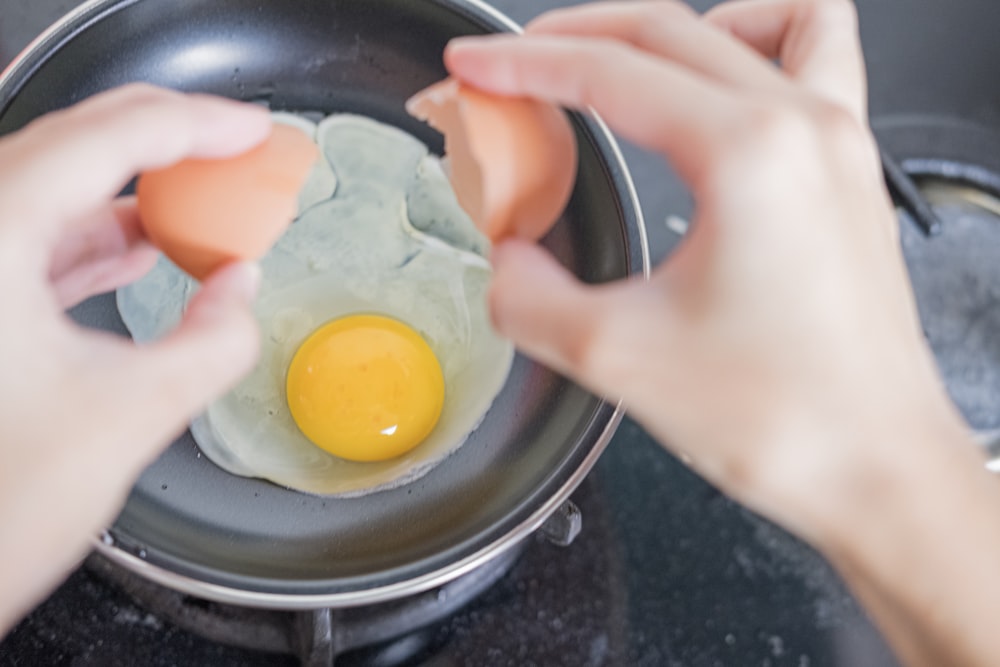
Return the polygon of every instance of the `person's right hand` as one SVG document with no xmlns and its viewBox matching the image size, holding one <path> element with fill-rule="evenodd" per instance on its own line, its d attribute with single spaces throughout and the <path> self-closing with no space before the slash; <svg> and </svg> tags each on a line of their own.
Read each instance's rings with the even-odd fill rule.
<svg viewBox="0 0 1000 667">
<path fill-rule="evenodd" d="M 619 134 L 663 153 L 693 191 L 697 210 L 689 235 L 647 283 L 636 281 L 598 287 L 582 286 L 538 247 L 514 241 L 497 247 L 493 257 L 496 272 L 492 305 L 497 326 L 527 353 L 605 395 L 623 397 L 631 412 L 670 448 L 681 449 L 697 470 L 730 494 L 802 534 L 815 537 L 822 508 L 809 506 L 812 494 L 838 494 L 842 483 L 855 483 L 856 448 L 893 447 L 879 438 L 919 414 L 939 429 L 957 428 L 920 328 L 898 241 L 895 215 L 880 176 L 879 156 L 866 122 L 865 78 L 852 3 L 845 1 L 768 0 L 725 4 L 703 18 L 676 2 L 615 2 L 552 12 L 529 24 L 526 35 L 455 40 L 445 54 L 452 74 L 496 94 L 532 96 L 583 110 L 592 105 Z"/>
<path fill-rule="evenodd" d="M 444 58 L 451 73 L 471 85 L 502 95 L 528 96 L 582 110 L 593 107 L 624 137 L 663 153 L 694 193 L 697 216 L 679 248 L 646 282 L 635 280 L 600 286 L 583 286 L 538 246 L 512 240 L 495 248 L 491 305 L 496 326 L 526 353 L 606 396 L 623 397 L 632 414 L 657 438 L 724 491 L 812 542 L 838 567 L 903 656 L 915 664 L 995 664 L 993 620 L 1000 611 L 1000 585 L 994 573 L 1000 557 L 1000 489 L 947 397 L 921 330 L 898 241 L 897 222 L 880 174 L 879 156 L 866 119 L 866 87 L 854 7 L 848 0 L 745 0 L 721 5 L 702 18 L 675 2 L 616 2 L 555 11 L 528 25 L 527 34 L 464 38 L 451 43 Z"/>
</svg>

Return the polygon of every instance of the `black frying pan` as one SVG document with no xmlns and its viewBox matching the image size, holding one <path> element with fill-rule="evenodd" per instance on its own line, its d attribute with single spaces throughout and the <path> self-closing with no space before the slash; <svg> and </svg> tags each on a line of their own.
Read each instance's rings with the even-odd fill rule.
<svg viewBox="0 0 1000 667">
<path fill-rule="evenodd" d="M 230 476 L 202 457 L 188 434 L 179 439 L 141 477 L 116 523 L 98 546 L 108 556 L 163 583 L 208 598 L 264 606 L 293 608 L 370 603 L 433 587 L 501 553 L 538 527 L 582 479 L 610 438 L 619 416 L 616 408 L 529 361 L 518 358 L 506 386 L 479 429 L 460 450 L 421 480 L 399 489 L 356 499 L 321 499 L 286 490 L 266 482 Z M 356 112 L 400 126 L 441 152 L 441 138 L 405 114 L 402 102 L 420 88 L 445 76 L 440 56 L 448 40 L 456 35 L 515 29 L 512 23 L 486 6 L 462 0 L 96 0 L 81 7 L 45 35 L 0 78 L 0 133 L 12 132 L 43 113 L 64 107 L 102 90 L 135 80 L 268 103 L 276 109 Z M 648 263 L 640 214 L 625 167 L 612 140 L 597 120 L 575 116 L 582 158 L 577 186 L 565 216 L 544 243 L 583 279 L 599 283 L 643 271 Z M 100 296 L 74 309 L 71 314 L 83 324 L 125 333 L 111 296 Z"/>
</svg>

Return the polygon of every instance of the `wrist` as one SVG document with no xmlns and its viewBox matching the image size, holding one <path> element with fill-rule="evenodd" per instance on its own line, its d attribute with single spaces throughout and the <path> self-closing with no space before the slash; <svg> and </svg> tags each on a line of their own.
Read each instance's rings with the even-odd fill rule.
<svg viewBox="0 0 1000 667">
<path fill-rule="evenodd" d="M 826 501 L 805 504 L 809 530 L 800 531 L 823 553 L 870 612 L 904 663 L 918 665 L 959 664 L 992 664 L 996 642 L 992 626 L 981 619 L 995 617 L 1000 596 L 1000 582 L 995 575 L 997 556 L 1000 552 L 1000 525 L 995 518 L 1000 502 L 1000 481 L 983 466 L 986 458 L 957 418 L 938 421 L 923 418 L 905 431 L 883 435 L 870 445 L 872 455 L 834 486 L 817 488 L 817 495 L 826 494 Z"/>
<path fill-rule="evenodd" d="M 787 453 L 781 466 L 771 466 L 772 473 L 755 485 L 762 489 L 782 489 L 774 498 L 781 506 L 764 508 L 765 512 L 827 554 L 878 546 L 880 537 L 897 531 L 922 530 L 928 519 L 943 511 L 942 521 L 952 520 L 956 511 L 969 511 L 969 489 L 977 488 L 985 493 L 1000 487 L 985 467 L 985 454 L 975 443 L 957 411 L 946 397 L 933 394 L 927 400 L 900 402 L 899 409 L 879 409 L 879 415 L 830 428 L 823 433 L 796 437 L 794 446 L 780 448 Z M 857 410 L 843 414 L 862 414 Z"/>
<path fill-rule="evenodd" d="M 867 434 L 856 446 L 866 449 L 866 456 L 849 463 L 820 500 L 807 506 L 815 515 L 817 546 L 829 552 L 844 552 L 862 558 L 877 550 L 882 541 L 924 532 L 936 523 L 954 521 L 955 512 L 968 512 L 971 499 L 967 493 L 970 483 L 994 485 L 994 481 L 984 466 L 985 456 L 972 440 L 968 432 L 958 420 L 921 419 L 908 428 Z"/>
</svg>

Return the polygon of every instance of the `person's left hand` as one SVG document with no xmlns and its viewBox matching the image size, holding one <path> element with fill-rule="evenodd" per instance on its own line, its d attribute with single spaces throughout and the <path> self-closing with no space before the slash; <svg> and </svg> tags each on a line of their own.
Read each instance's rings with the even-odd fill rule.
<svg viewBox="0 0 1000 667">
<path fill-rule="evenodd" d="M 266 138 L 271 126 L 266 111 L 204 96 L 188 96 L 138 84 L 100 95 L 71 109 L 46 116 L 22 131 L 0 140 L 0 276 L 3 325 L 0 329 L 0 548 L 4 561 L 0 573 L 0 636 L 79 560 L 92 537 L 112 519 L 137 475 L 184 426 L 189 417 L 236 382 L 255 362 L 258 334 L 248 305 L 256 290 L 258 271 L 255 265 L 233 264 L 211 276 L 191 303 L 181 326 L 162 341 L 140 348 L 114 335 L 81 328 L 64 315 L 65 309 L 94 294 L 108 291 L 142 276 L 158 256 L 143 235 L 133 201 L 114 197 L 138 171 L 167 165 L 186 157 L 223 157 L 244 152 Z"/>
</svg>

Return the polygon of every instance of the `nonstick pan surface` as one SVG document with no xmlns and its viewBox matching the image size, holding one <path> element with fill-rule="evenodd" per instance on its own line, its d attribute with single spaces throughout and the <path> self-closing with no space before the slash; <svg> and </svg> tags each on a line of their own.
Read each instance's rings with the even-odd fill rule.
<svg viewBox="0 0 1000 667">
<path fill-rule="evenodd" d="M 538 527 L 582 479 L 609 440 L 620 416 L 616 408 L 538 365 L 519 357 L 504 389 L 481 426 L 459 451 L 417 482 L 398 489 L 353 499 L 326 499 L 293 492 L 262 481 L 229 476 L 202 456 L 188 433 L 179 439 L 141 476 L 116 523 L 96 546 L 111 558 L 168 585 L 212 599 L 281 608 L 354 605 L 384 600 L 436 586 L 499 554 Z M 12 132 L 43 113 L 70 105 L 102 90 L 134 81 L 266 102 L 274 109 L 361 113 L 406 129 L 440 152 L 441 138 L 405 114 L 402 103 L 418 89 L 446 75 L 440 58 L 447 41 L 456 35 L 515 29 L 514 25 L 487 6 L 459 0 L 96 0 L 82 6 L 38 40 L 0 79 L 0 133 Z M 628 175 L 612 139 L 596 119 L 576 115 L 581 161 L 576 190 L 566 213 L 544 244 L 582 279 L 599 283 L 644 271 L 648 263 L 642 221 Z M 110 294 L 80 304 L 71 314 L 84 324 L 126 334 Z"/>
</svg>

